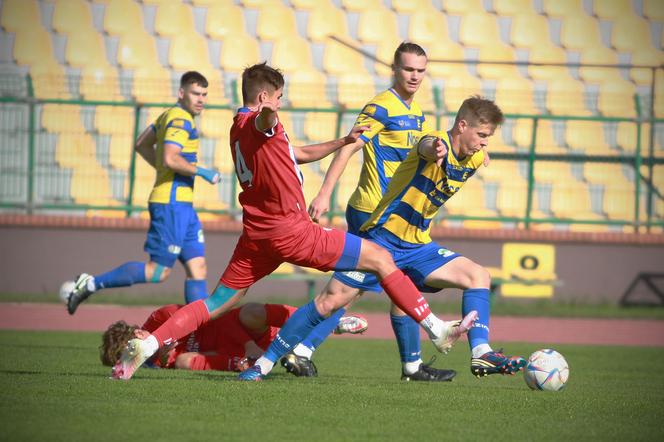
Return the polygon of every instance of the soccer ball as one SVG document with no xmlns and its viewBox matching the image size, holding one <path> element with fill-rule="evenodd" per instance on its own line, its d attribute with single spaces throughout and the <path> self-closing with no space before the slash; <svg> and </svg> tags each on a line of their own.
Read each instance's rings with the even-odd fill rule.
<svg viewBox="0 0 664 442">
<path fill-rule="evenodd" d="M 75 281 L 67 281 L 62 284 L 62 285 L 59 292 L 59 296 L 62 302 L 66 304 L 68 303 L 68 300 L 69 294 L 73 289 L 75 285 Z"/>
<path fill-rule="evenodd" d="M 562 355 L 553 349 L 541 349 L 531 354 L 524 372 L 524 378 L 526 383 L 531 389 L 536 390 L 558 391 L 563 389 L 568 381 L 569 373 L 568 363 Z"/>
</svg>

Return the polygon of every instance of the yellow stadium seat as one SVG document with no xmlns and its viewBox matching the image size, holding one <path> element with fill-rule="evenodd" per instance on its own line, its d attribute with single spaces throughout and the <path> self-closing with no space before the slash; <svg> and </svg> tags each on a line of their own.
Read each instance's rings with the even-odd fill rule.
<svg viewBox="0 0 664 442">
<path fill-rule="evenodd" d="M 643 13 L 645 17 L 652 21 L 664 22 L 664 6 L 660 0 L 643 0 Z"/>
<path fill-rule="evenodd" d="M 234 36 L 228 43 L 222 45 L 220 60 L 220 65 L 223 70 L 239 73 L 243 71 L 248 66 L 250 66 L 260 61 L 258 42 L 254 39 L 245 34 L 245 35 Z"/>
<path fill-rule="evenodd" d="M 479 61 L 492 62 L 512 62 L 516 60 L 516 56 L 514 50 L 509 46 L 500 42 L 495 42 L 490 46 L 485 46 L 479 49 L 478 57 Z M 480 77 L 487 79 L 519 78 L 521 77 L 516 66 L 507 64 L 483 64 L 481 63 L 477 65 L 477 71 Z"/>
<path fill-rule="evenodd" d="M 493 9 L 498 15 L 507 16 L 511 16 L 516 17 L 522 14 L 532 14 L 535 12 L 533 8 L 532 1 L 528 0 L 493 0 Z"/>
<path fill-rule="evenodd" d="M 581 1 L 577 0 L 543 0 L 543 10 L 549 17 L 566 18 L 576 15 L 585 13 Z"/>
<path fill-rule="evenodd" d="M 583 183 L 576 181 L 570 182 L 557 182 L 552 186 L 550 208 L 554 215 L 560 218 L 590 220 L 600 220 L 601 216 L 593 212 L 592 209 L 590 194 L 588 187 Z"/>
<path fill-rule="evenodd" d="M 318 6 L 309 13 L 307 24 L 307 37 L 313 42 L 322 42 L 326 40 L 328 36 L 333 35 L 340 38 L 345 39 L 349 38 L 348 28 L 345 15 L 342 10 L 337 8 L 329 2 L 321 2 Z"/>
<path fill-rule="evenodd" d="M 143 21 L 143 15 L 142 10 L 139 4 L 132 0 L 114 0 L 109 2 L 105 5 L 104 22 L 104 28 L 109 34 L 116 35 L 125 35 L 137 32 L 145 31 Z"/>
<path fill-rule="evenodd" d="M 538 183 L 553 183 L 551 184 L 560 183 L 571 183 L 576 181 L 571 172 L 570 164 L 566 162 L 550 161 L 535 161 L 534 175 L 535 179 Z"/>
<path fill-rule="evenodd" d="M 604 186 L 603 199 L 603 210 L 609 219 L 614 220 L 633 220 L 635 213 L 635 186 L 630 186 L 626 187 L 613 185 L 608 183 Z"/>
<path fill-rule="evenodd" d="M 301 171 L 303 176 L 303 188 L 305 199 L 305 203 L 308 205 L 313 199 L 317 194 L 322 184 L 323 180 L 323 175 L 312 169 L 311 163 L 299 165 Z"/>
<path fill-rule="evenodd" d="M 433 10 L 430 0 L 401 0 L 397 1 L 392 1 L 392 8 L 397 12 L 403 14 L 413 14 L 419 11 L 424 10 Z"/>
<path fill-rule="evenodd" d="M 589 154 L 602 154 L 600 155 L 615 154 L 607 144 L 602 121 L 597 121 L 570 120 L 566 122 L 566 133 L 565 137 L 568 145 L 571 149 L 583 151 Z"/>
<path fill-rule="evenodd" d="M 464 59 L 464 51 L 462 46 L 449 39 L 445 42 L 432 45 L 431 49 L 426 52 L 429 60 L 427 67 L 427 71 L 433 78 L 440 79 L 447 79 L 455 77 L 458 75 L 464 76 L 469 74 L 465 63 L 454 63 L 436 62 L 433 60 L 454 60 L 458 61 Z"/>
<path fill-rule="evenodd" d="M 538 123 L 536 141 L 536 153 L 555 154 L 559 154 L 564 155 L 569 153 L 569 151 L 558 143 L 554 134 L 555 129 L 554 126 L 554 122 L 547 120 L 540 120 Z M 528 142 L 531 138 L 530 135 L 524 141 Z"/>
<path fill-rule="evenodd" d="M 397 40 L 388 39 L 376 44 L 376 49 L 375 58 L 379 61 L 375 61 L 374 68 L 378 75 L 386 78 L 392 76 L 393 72 L 391 66 L 394 57 L 394 53 L 400 42 Z M 428 68 L 430 65 L 427 66 L 427 70 Z"/>
<path fill-rule="evenodd" d="M 109 164 L 116 169 L 125 171 L 129 171 L 134 142 L 132 134 L 126 133 L 115 133 L 111 135 L 111 139 L 109 147 Z M 142 161 L 144 160 L 137 155 L 136 161 Z"/>
<path fill-rule="evenodd" d="M 370 10 L 379 8 L 383 6 L 381 0 L 341 0 L 341 4 L 343 8 L 349 11 L 354 12 L 362 12 Z"/>
<path fill-rule="evenodd" d="M 160 66 L 155 65 L 151 66 L 141 67 L 134 70 L 132 86 L 132 94 L 135 100 L 139 102 L 157 102 L 166 103 L 175 101 L 175 97 L 172 90 L 171 77 L 170 71 Z"/>
<path fill-rule="evenodd" d="M 102 134 L 112 134 L 121 133 L 132 134 L 135 120 L 134 113 L 134 109 L 130 107 L 118 106 L 97 106 L 95 109 L 95 115 L 94 124 L 97 131 Z"/>
<path fill-rule="evenodd" d="M 145 207 L 147 207 L 147 201 L 154 185 L 156 172 L 154 168 L 141 158 L 137 156 L 135 163 L 135 175 L 133 195 L 132 201 L 134 205 Z M 125 185 L 125 189 L 129 189 L 128 185 Z"/>
<path fill-rule="evenodd" d="M 598 21 L 595 18 L 583 13 L 566 17 L 561 21 L 560 40 L 562 45 L 568 50 L 581 51 L 592 48 L 602 47 L 600 30 Z"/>
<path fill-rule="evenodd" d="M 42 26 L 38 26 L 30 29 L 22 29 L 16 32 L 15 37 L 13 55 L 17 64 L 31 66 L 42 64 L 50 64 L 50 60 L 54 60 L 51 38 L 48 32 Z"/>
<path fill-rule="evenodd" d="M 59 33 L 66 33 L 75 32 L 82 28 L 88 28 L 93 26 L 92 16 L 88 2 L 84 0 L 57 0 L 54 5 L 52 21 L 52 26 L 55 31 Z"/>
<path fill-rule="evenodd" d="M 232 179 L 235 179 L 235 167 L 232 156 L 229 138 L 229 133 L 226 133 L 215 140 L 216 144 L 214 159 L 214 167 L 221 173 L 225 173 L 233 175 Z"/>
<path fill-rule="evenodd" d="M 89 165 L 96 164 L 95 151 L 95 145 L 91 136 L 81 131 L 77 133 L 65 132 L 59 134 L 56 146 L 55 157 L 56 161 L 61 167 L 72 168 L 84 168 Z"/>
<path fill-rule="evenodd" d="M 527 184 L 525 180 L 521 179 L 508 181 L 506 180 L 501 182 L 497 194 L 496 205 L 501 215 L 508 217 L 524 217 L 526 213 L 527 203 Z M 493 167 L 492 163 L 489 167 Z"/>
<path fill-rule="evenodd" d="M 86 100 L 99 100 L 122 101 L 123 97 L 120 91 L 117 71 L 113 68 L 109 66 L 104 66 L 98 67 L 94 66 L 83 69 L 81 73 L 80 93 Z"/>
<path fill-rule="evenodd" d="M 631 54 L 631 65 L 641 65 L 652 66 L 656 64 L 664 64 L 664 51 L 658 50 L 651 46 L 644 47 L 634 50 Z M 644 86 L 650 86 L 652 79 L 652 73 L 651 69 L 630 69 L 630 77 L 637 85 Z"/>
<path fill-rule="evenodd" d="M 277 41 L 282 38 L 292 35 L 297 35 L 297 30 L 294 12 L 289 8 L 282 6 L 276 7 L 259 8 L 256 32 L 258 37 L 262 40 L 269 41 Z"/>
<path fill-rule="evenodd" d="M 480 48 L 486 46 L 490 47 L 501 41 L 498 25 L 496 17 L 484 12 L 478 12 L 484 9 L 479 10 L 465 14 L 461 19 L 459 34 L 459 40 L 464 46 Z"/>
<path fill-rule="evenodd" d="M 550 113 L 556 115 L 572 115 L 583 116 L 591 114 L 585 104 L 584 98 L 585 90 L 583 83 L 568 76 L 563 76 L 559 78 L 550 79 L 547 83 L 546 96 L 546 106 Z"/>
<path fill-rule="evenodd" d="M 82 28 L 70 31 L 67 37 L 65 56 L 66 60 L 70 66 L 78 68 L 100 67 L 107 66 L 108 64 L 104 42 L 101 34 L 91 27 L 89 28 Z"/>
<path fill-rule="evenodd" d="M 158 64 L 158 59 L 156 47 L 154 39 L 146 32 L 139 29 L 134 32 L 123 34 L 119 40 L 119 44 L 117 54 L 117 63 L 124 68 L 131 69 L 144 66 L 150 66 Z"/>
<path fill-rule="evenodd" d="M 110 182 L 107 170 L 93 160 L 84 167 L 80 166 L 72 169 L 71 187 L 70 191 L 75 203 L 81 204 L 102 205 L 107 205 L 107 202 L 113 200 L 110 186 Z"/>
<path fill-rule="evenodd" d="M 169 63 L 173 69 L 181 71 L 195 70 L 208 73 L 215 71 L 211 65 L 209 60 L 208 47 L 206 39 L 198 34 L 191 33 L 178 35 L 171 38 L 171 44 L 169 50 Z"/>
<path fill-rule="evenodd" d="M 361 109 L 368 100 L 376 94 L 375 85 L 372 77 L 365 73 L 358 72 L 356 73 L 346 73 L 339 76 L 337 86 L 337 100 L 339 104 L 351 109 Z"/>
<path fill-rule="evenodd" d="M 443 2 L 443 8 L 446 13 L 453 15 L 465 15 L 485 11 L 481 0 L 447 0 Z"/>
<path fill-rule="evenodd" d="M 421 108 L 424 112 L 433 113 L 436 109 L 436 100 L 434 94 L 434 88 L 430 78 L 431 77 L 425 76 L 422 81 L 419 89 L 416 96 L 417 101 Z"/>
<path fill-rule="evenodd" d="M 37 27 L 41 27 L 41 16 L 37 0 L 4 0 L 2 4 L 2 13 L 0 16 L 0 23 L 5 31 L 15 33 L 23 29 L 33 29 Z"/>
<path fill-rule="evenodd" d="M 513 125 L 512 136 L 514 143 L 518 146 L 522 148 L 529 148 L 532 141 L 533 119 L 520 118 L 515 120 Z M 540 129 L 539 125 L 544 121 L 542 120 L 538 122 L 538 137 L 539 135 Z"/>
<path fill-rule="evenodd" d="M 467 181 L 456 195 L 445 203 L 445 208 L 448 214 L 463 215 L 467 213 L 470 207 L 486 208 L 486 200 L 485 189 L 482 182 L 479 180 L 471 180 L 473 179 Z"/>
<path fill-rule="evenodd" d="M 320 2 L 320 0 L 290 0 L 290 2 L 291 6 L 299 10 L 306 10 L 308 11 L 314 9 Z"/>
<path fill-rule="evenodd" d="M 634 52 L 646 48 L 653 48 L 650 32 L 650 23 L 646 20 L 633 14 L 621 16 L 614 19 L 612 24 L 611 41 L 612 45 L 617 51 L 624 52 Z"/>
<path fill-rule="evenodd" d="M 397 24 L 396 15 L 390 10 L 383 6 L 364 10 L 360 15 L 358 26 L 358 39 L 364 43 L 378 43 L 387 40 L 392 40 L 399 35 Z"/>
<path fill-rule="evenodd" d="M 85 132 L 81 121 L 80 106 L 72 105 L 48 104 L 43 104 L 41 114 L 41 126 L 49 132 L 53 132 L 79 135 Z"/>
<path fill-rule="evenodd" d="M 448 31 L 447 20 L 444 14 L 429 5 L 429 7 L 418 9 L 409 16 L 408 39 L 421 45 L 432 51 L 438 43 L 442 43 L 446 44 L 451 41 Z"/>
<path fill-rule="evenodd" d="M 508 113 L 535 114 L 540 113 L 536 107 L 534 102 L 533 85 L 531 81 L 519 76 L 512 76 L 499 79 L 496 83 L 496 91 L 495 100 L 500 106 L 503 112 Z"/>
<path fill-rule="evenodd" d="M 194 25 L 193 13 L 190 6 L 180 2 L 162 2 L 157 6 L 155 18 L 155 32 L 159 35 L 165 37 L 174 37 L 195 34 Z"/>
<path fill-rule="evenodd" d="M 655 111 L 655 116 L 659 118 L 664 117 L 664 70 L 658 69 L 656 72 L 656 80 L 655 101 L 654 105 Z"/>
<path fill-rule="evenodd" d="M 618 59 L 617 54 L 612 50 L 604 46 L 585 49 L 581 54 L 581 62 L 591 64 L 618 64 Z M 619 72 L 613 68 L 587 67 L 579 67 L 579 76 L 587 83 L 599 83 L 607 81 L 621 79 Z"/>
<path fill-rule="evenodd" d="M 306 71 L 297 71 L 289 75 L 289 83 L 286 89 L 288 100 L 291 105 L 297 107 L 314 107 L 321 108 L 332 106 L 327 98 L 326 89 L 326 77 L 322 73 L 312 70 Z"/>
<path fill-rule="evenodd" d="M 227 4 L 221 5 L 213 4 L 208 7 L 206 17 L 206 34 L 213 39 L 223 40 L 229 37 L 233 37 L 246 34 L 245 21 L 243 11 L 239 6 L 232 4 Z"/>
<path fill-rule="evenodd" d="M 549 35 L 549 25 L 548 21 L 545 17 L 534 12 L 527 14 L 525 12 L 516 15 L 511 19 L 510 40 L 512 45 L 523 48 L 530 48 L 535 46 L 546 45 L 551 43 Z"/>
<path fill-rule="evenodd" d="M 609 163 L 585 163 L 583 173 L 586 181 L 593 184 L 609 184 L 613 183 L 614 185 L 627 188 L 631 186 L 631 185 L 624 175 L 621 164 Z"/>
<path fill-rule="evenodd" d="M 30 74 L 32 81 L 34 92 L 36 98 L 48 99 L 57 98 L 63 99 L 70 98 L 70 94 L 68 90 L 67 79 L 64 69 L 53 59 L 48 60 L 37 65 L 33 65 L 30 69 Z"/>
<path fill-rule="evenodd" d="M 634 97 L 636 93 L 636 89 L 633 83 L 620 79 L 602 83 L 599 92 L 597 106 L 598 111 L 604 116 L 615 117 L 636 117 L 635 102 Z"/>
<path fill-rule="evenodd" d="M 216 6 L 220 6 L 227 7 L 234 6 L 235 4 L 234 0 L 191 0 L 191 3 L 195 6 L 210 8 Z"/>
<path fill-rule="evenodd" d="M 532 63 L 567 63 L 567 58 L 564 50 L 551 43 L 547 45 L 530 47 L 528 60 Z M 548 80 L 557 78 L 568 75 L 567 67 L 562 66 L 529 66 L 528 71 L 530 76 L 535 80 Z"/>
<path fill-rule="evenodd" d="M 356 42 L 350 41 L 346 41 L 347 45 L 334 40 L 328 40 L 325 46 L 323 58 L 323 69 L 330 75 L 337 75 L 345 73 L 365 72 L 364 63 L 364 59 L 361 53 L 351 48 L 361 46 Z"/>
<path fill-rule="evenodd" d="M 271 62 L 285 73 L 289 73 L 301 70 L 313 70 L 311 51 L 309 43 L 297 34 L 291 34 L 276 40 L 273 45 Z"/>
<path fill-rule="evenodd" d="M 593 3 L 593 12 L 598 18 L 606 20 L 612 20 L 629 15 L 635 15 L 631 5 L 631 0 L 613 0 L 607 1 L 595 0 Z"/>
<path fill-rule="evenodd" d="M 622 150 L 631 153 L 636 152 L 637 142 L 637 124 L 630 122 L 620 122 L 617 124 L 616 135 L 616 143 Z M 647 146 L 648 142 L 643 142 L 648 139 L 648 135 L 649 125 L 644 124 L 642 127 L 641 137 L 642 135 L 642 146 Z"/>
<path fill-rule="evenodd" d="M 260 9 L 266 7 L 271 7 L 273 6 L 278 7 L 282 5 L 281 0 L 242 0 L 241 2 L 244 7 L 249 8 L 256 9 Z"/>
<path fill-rule="evenodd" d="M 201 133 L 204 136 L 208 138 L 217 138 L 228 137 L 230 129 L 232 125 L 234 114 L 231 110 L 223 109 L 206 109 L 201 116 L 199 124 Z"/>
<path fill-rule="evenodd" d="M 211 210 L 223 210 L 228 209 L 228 204 L 222 201 L 219 194 L 220 190 L 219 186 L 210 184 L 200 177 L 196 177 L 194 185 L 194 202 L 196 207 Z"/>
<path fill-rule="evenodd" d="M 336 113 L 330 112 L 309 112 L 305 115 L 304 126 L 304 133 L 308 140 L 313 143 L 321 142 L 331 140 L 337 138 L 336 134 L 337 120 L 338 117 Z"/>
<path fill-rule="evenodd" d="M 457 111 L 465 99 L 473 95 L 480 94 L 482 91 L 480 79 L 469 74 L 464 75 L 460 75 L 445 80 L 443 88 L 443 100 L 446 110 L 453 112 Z"/>
</svg>

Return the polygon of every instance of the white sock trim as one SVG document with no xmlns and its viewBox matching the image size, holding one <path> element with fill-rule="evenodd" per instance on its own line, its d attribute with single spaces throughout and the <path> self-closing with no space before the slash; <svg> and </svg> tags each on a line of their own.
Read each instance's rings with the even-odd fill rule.
<svg viewBox="0 0 664 442">
<path fill-rule="evenodd" d="M 300 343 L 298 344 L 297 344 L 293 350 L 293 352 L 295 355 L 310 359 L 312 358 L 313 350 L 306 346 Z"/>
</svg>

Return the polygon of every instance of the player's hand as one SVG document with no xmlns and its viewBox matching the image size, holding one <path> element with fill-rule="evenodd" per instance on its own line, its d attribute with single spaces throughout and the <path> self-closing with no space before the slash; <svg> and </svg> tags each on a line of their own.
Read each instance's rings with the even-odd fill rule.
<svg viewBox="0 0 664 442">
<path fill-rule="evenodd" d="M 490 159 L 488 151 L 485 148 L 484 151 L 484 156 L 483 163 L 484 167 L 488 167 L 490 163 Z"/>
<path fill-rule="evenodd" d="M 311 218 L 314 222 L 318 222 L 323 215 L 329 211 L 329 203 L 330 199 L 328 195 L 323 195 L 319 193 L 311 202 L 308 209 L 308 212 Z"/>
<path fill-rule="evenodd" d="M 440 138 L 436 138 L 434 142 L 434 154 L 436 161 L 436 166 L 441 167 L 444 159 L 447 154 L 447 148 Z"/>
<path fill-rule="evenodd" d="M 258 359 L 263 353 L 263 349 L 262 349 L 253 341 L 249 341 L 244 344 L 245 350 L 245 354 L 247 358 L 249 358 Z"/>
<path fill-rule="evenodd" d="M 200 176 L 204 179 L 211 184 L 217 184 L 220 180 L 220 176 L 219 172 L 215 170 L 207 169 L 201 167 L 197 167 L 196 171 L 196 175 Z"/>
<path fill-rule="evenodd" d="M 362 125 L 364 126 L 354 126 L 344 140 L 344 144 L 350 144 L 355 143 L 363 132 L 366 131 L 370 130 L 370 126 L 366 125 Z"/>
</svg>

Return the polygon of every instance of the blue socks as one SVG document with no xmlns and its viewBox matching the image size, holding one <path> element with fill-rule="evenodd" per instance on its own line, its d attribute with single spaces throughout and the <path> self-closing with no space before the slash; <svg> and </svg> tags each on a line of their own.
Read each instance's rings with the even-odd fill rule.
<svg viewBox="0 0 664 442">
<path fill-rule="evenodd" d="M 130 286 L 134 284 L 146 282 L 145 273 L 145 263 L 141 262 L 127 262 L 110 271 L 94 277 L 96 289 Z"/>
<path fill-rule="evenodd" d="M 315 327 L 302 343 L 302 344 L 313 351 L 320 346 L 325 339 L 334 331 L 340 319 L 346 311 L 345 308 L 341 308 Z"/>
<path fill-rule="evenodd" d="M 188 304 L 197 300 L 206 299 L 207 295 L 206 280 L 185 279 L 185 302 Z"/>
<path fill-rule="evenodd" d="M 391 314 L 390 317 L 392 326 L 397 342 L 401 360 L 403 363 L 410 362 L 414 362 L 420 360 L 421 353 L 420 334 L 420 329 L 418 324 L 413 319 L 406 315 L 402 316 L 396 316 Z"/>
<path fill-rule="evenodd" d="M 263 356 L 265 358 L 274 363 L 283 355 L 290 351 L 299 343 L 312 332 L 315 326 L 322 322 L 326 319 L 318 313 L 314 301 L 313 300 L 301 307 L 293 313 L 281 329 Z"/>
<path fill-rule="evenodd" d="M 468 332 L 468 338 L 471 349 L 481 344 L 488 344 L 489 340 L 490 301 L 490 294 L 489 289 L 479 288 L 475 289 L 468 289 L 464 291 L 462 299 L 462 316 L 464 316 L 474 309 L 480 314 L 477 320 Z"/>
</svg>

